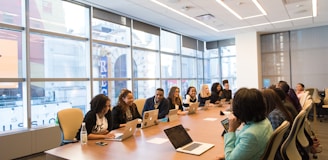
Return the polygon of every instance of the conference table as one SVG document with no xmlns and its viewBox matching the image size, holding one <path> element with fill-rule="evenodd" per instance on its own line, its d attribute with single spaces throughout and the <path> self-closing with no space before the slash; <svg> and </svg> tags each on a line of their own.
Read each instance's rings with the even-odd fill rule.
<svg viewBox="0 0 328 160">
<path fill-rule="evenodd" d="M 95 140 L 89 140 L 87 144 L 83 145 L 76 143 L 69 144 L 45 151 L 47 160 L 75 159 L 78 160 L 101 160 L 105 159 L 120 160 L 130 159 L 137 160 L 153 159 L 160 160 L 172 160 L 170 159 L 179 160 L 186 159 L 190 160 L 195 159 L 204 159 L 209 160 L 214 159 L 218 156 L 224 155 L 224 140 L 221 134 L 224 129 L 220 122 L 228 116 L 224 115 L 220 115 L 220 111 L 225 111 L 230 108 L 230 104 L 225 104 L 221 107 L 211 107 L 207 110 L 198 110 L 195 114 L 179 115 L 178 120 L 171 122 L 161 122 L 157 125 L 142 129 L 138 128 L 133 136 L 121 142 L 117 141 Z M 180 124 L 184 125 L 183 126 L 194 141 L 196 141 L 215 144 L 215 146 L 199 156 L 178 152 L 175 149 L 168 139 L 163 130 Z M 108 143 L 106 146 L 100 146 L 95 143 L 101 141 Z M 117 131 L 124 130 L 121 128 L 113 131 Z"/>
</svg>

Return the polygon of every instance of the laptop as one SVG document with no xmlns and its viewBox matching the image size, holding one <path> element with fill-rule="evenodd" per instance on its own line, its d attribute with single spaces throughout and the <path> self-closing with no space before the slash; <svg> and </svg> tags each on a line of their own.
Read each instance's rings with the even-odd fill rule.
<svg viewBox="0 0 328 160">
<path fill-rule="evenodd" d="M 137 127 L 138 121 L 138 119 L 134 119 L 134 120 L 127 122 L 125 128 L 124 126 L 124 130 L 123 133 L 115 133 L 115 138 L 106 138 L 105 140 L 123 141 L 124 140 L 130 137 L 134 134 Z"/>
<path fill-rule="evenodd" d="M 157 109 L 153 110 L 151 110 L 144 112 L 143 116 L 142 125 L 141 123 L 141 128 L 145 128 L 150 127 L 154 125 L 157 125 L 159 123 L 158 120 L 158 114 L 159 110 Z"/>
<path fill-rule="evenodd" d="M 195 114 L 197 112 L 199 104 L 199 102 L 195 102 L 197 103 L 190 103 L 189 106 L 188 114 Z"/>
<path fill-rule="evenodd" d="M 203 110 L 208 110 L 210 104 L 210 100 L 206 100 L 204 106 L 200 108 Z"/>
<path fill-rule="evenodd" d="M 165 133 L 169 140 L 172 144 L 176 150 L 176 151 L 190 154 L 199 155 L 200 155 L 211 148 L 214 147 L 214 144 L 205 143 L 201 142 L 197 142 L 193 141 L 183 126 L 181 124 L 164 130 Z"/>
<path fill-rule="evenodd" d="M 177 114 L 179 109 L 171 109 L 170 111 L 169 109 L 168 117 L 168 121 L 171 122 L 178 120 L 178 114 Z"/>
</svg>

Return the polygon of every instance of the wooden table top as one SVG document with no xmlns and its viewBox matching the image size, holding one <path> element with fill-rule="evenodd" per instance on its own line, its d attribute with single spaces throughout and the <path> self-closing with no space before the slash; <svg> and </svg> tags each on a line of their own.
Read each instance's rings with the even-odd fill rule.
<svg viewBox="0 0 328 160">
<path fill-rule="evenodd" d="M 179 120 L 172 122 L 162 122 L 157 125 L 147 128 L 142 129 L 138 128 L 133 136 L 121 142 L 100 140 L 89 140 L 85 146 L 78 143 L 69 144 L 45 151 L 47 159 L 51 160 L 58 159 L 96 160 L 111 159 L 131 159 L 135 160 L 142 159 L 154 159 L 158 160 L 163 159 L 167 160 L 168 159 L 207 159 L 205 160 L 215 159 L 216 156 L 220 156 L 224 154 L 224 141 L 221 134 L 224 129 L 220 122 L 223 119 L 227 117 L 223 115 L 220 115 L 220 111 L 224 111 L 230 105 L 225 105 L 222 107 L 211 107 L 207 110 L 198 110 L 197 114 L 189 115 L 179 115 Z M 185 128 L 189 129 L 188 133 L 194 141 L 216 144 L 215 146 L 201 155 L 199 156 L 176 152 L 172 144 L 168 141 L 161 144 L 156 144 L 148 142 L 147 141 L 157 138 L 163 138 L 168 140 L 163 130 L 177 125 L 182 124 Z M 109 143 L 105 146 L 101 146 L 94 144 L 98 141 L 103 141 Z"/>
</svg>

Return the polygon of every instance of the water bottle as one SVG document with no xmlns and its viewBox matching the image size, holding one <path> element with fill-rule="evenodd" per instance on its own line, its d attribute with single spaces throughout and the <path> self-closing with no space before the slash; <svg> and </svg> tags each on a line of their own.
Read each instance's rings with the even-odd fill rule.
<svg viewBox="0 0 328 160">
<path fill-rule="evenodd" d="M 82 145 L 87 144 L 87 139 L 88 141 L 87 136 L 87 132 L 85 124 L 85 122 L 83 122 L 82 125 L 80 133 L 80 140 Z"/>
</svg>

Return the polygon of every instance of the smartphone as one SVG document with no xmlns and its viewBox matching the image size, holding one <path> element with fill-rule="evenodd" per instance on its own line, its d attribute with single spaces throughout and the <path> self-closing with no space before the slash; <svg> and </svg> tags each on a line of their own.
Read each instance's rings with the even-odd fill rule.
<svg viewBox="0 0 328 160">
<path fill-rule="evenodd" d="M 229 120 L 230 119 L 226 118 L 225 119 L 221 121 L 222 126 L 223 125 L 225 132 L 228 132 L 229 126 Z"/>
<path fill-rule="evenodd" d="M 99 141 L 95 143 L 100 146 L 104 146 L 108 144 L 105 142 Z"/>
</svg>

